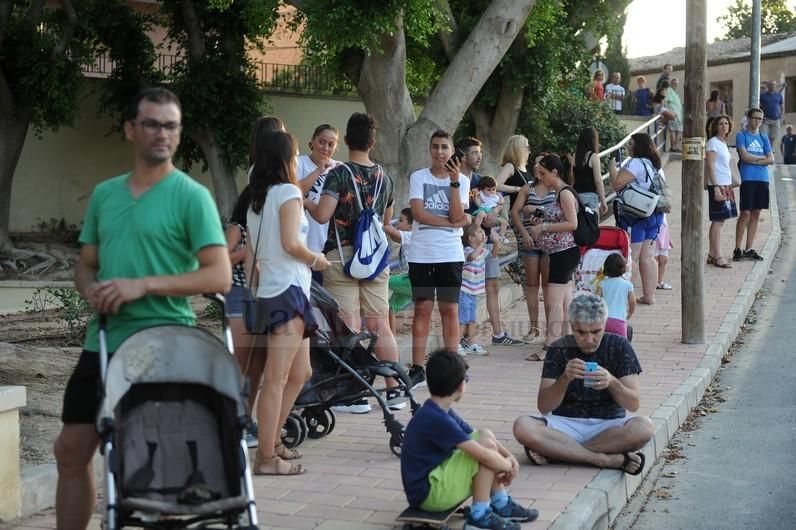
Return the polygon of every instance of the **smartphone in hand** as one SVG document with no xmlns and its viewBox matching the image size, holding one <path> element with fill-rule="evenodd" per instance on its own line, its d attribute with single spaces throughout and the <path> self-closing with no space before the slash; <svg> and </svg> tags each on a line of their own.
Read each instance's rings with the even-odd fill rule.
<svg viewBox="0 0 796 530">
<path fill-rule="evenodd" d="M 464 152 L 460 149 L 456 148 L 454 153 L 448 161 L 447 161 L 445 165 L 447 166 L 451 165 L 451 161 L 455 160 L 456 161 L 460 163 L 464 156 L 465 156 Z"/>
</svg>

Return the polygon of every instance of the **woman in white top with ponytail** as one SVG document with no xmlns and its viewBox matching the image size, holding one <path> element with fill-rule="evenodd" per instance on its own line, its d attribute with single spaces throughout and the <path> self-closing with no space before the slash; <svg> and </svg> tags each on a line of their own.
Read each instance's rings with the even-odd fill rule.
<svg viewBox="0 0 796 530">
<path fill-rule="evenodd" d="M 297 143 L 289 133 L 278 131 L 263 136 L 256 147 L 257 156 L 251 174 L 252 202 L 247 216 L 248 242 L 247 271 L 257 270 L 257 278 L 253 278 L 249 285 L 256 286 L 258 327 L 258 342 L 267 339 L 267 355 L 261 391 L 257 406 L 259 448 L 256 453 L 254 473 L 266 475 L 292 475 L 305 473 L 303 466 L 289 461 L 302 457 L 300 453 L 281 444 L 279 433 L 301 389 L 312 373 L 309 354 L 309 335 L 317 328 L 310 304 L 310 270 L 322 270 L 330 265 L 322 253 L 314 253 L 306 247 L 307 222 L 303 209 L 303 197 L 295 176 Z"/>
</svg>

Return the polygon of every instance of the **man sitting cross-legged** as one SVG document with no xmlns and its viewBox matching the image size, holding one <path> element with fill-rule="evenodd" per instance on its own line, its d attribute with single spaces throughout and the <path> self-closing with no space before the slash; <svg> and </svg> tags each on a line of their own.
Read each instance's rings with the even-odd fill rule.
<svg viewBox="0 0 796 530">
<path fill-rule="evenodd" d="M 589 293 L 574 297 L 568 309 L 573 335 L 563 337 L 552 344 L 546 355 L 538 397 L 538 407 L 543 417 L 522 416 L 514 422 L 514 436 L 526 448 L 533 464 L 542 465 L 551 460 L 587 464 L 603 468 L 616 468 L 633 475 L 641 474 L 645 461 L 643 453 L 637 451 L 654 436 L 654 424 L 646 417 L 626 417 L 626 411 L 635 412 L 639 407 L 639 375 L 641 368 L 633 348 L 625 338 L 604 332 L 607 315 L 607 306 L 601 298 Z"/>
</svg>

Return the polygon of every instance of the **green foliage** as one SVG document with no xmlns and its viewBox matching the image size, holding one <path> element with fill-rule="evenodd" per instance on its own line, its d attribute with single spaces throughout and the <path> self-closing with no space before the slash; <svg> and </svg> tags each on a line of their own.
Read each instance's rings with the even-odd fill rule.
<svg viewBox="0 0 796 530">
<path fill-rule="evenodd" d="M 796 31 L 796 17 L 793 2 L 788 0 L 761 0 L 761 34 L 771 34 L 791 32 Z M 727 10 L 727 14 L 719 17 L 718 21 L 725 26 L 726 32 L 723 38 L 724 40 L 750 37 L 752 32 L 752 7 L 751 2 L 744 0 L 736 0 Z"/>
<path fill-rule="evenodd" d="M 520 130 L 524 131 L 534 151 L 547 150 L 561 154 L 573 153 L 581 130 L 589 126 L 596 127 L 600 137 L 600 144 L 605 148 L 617 143 L 627 134 L 624 126 L 606 104 L 599 102 L 589 102 L 582 94 L 565 90 L 554 90 L 543 99 L 528 105 L 521 112 Z"/>
<path fill-rule="evenodd" d="M 178 59 L 165 74 L 165 80 L 180 98 L 183 108 L 184 133 L 176 158 L 187 166 L 201 161 L 207 170 L 205 157 L 193 133 L 210 133 L 217 145 L 222 146 L 226 160 L 232 169 L 246 165 L 250 125 L 258 117 L 268 110 L 266 96 L 259 86 L 254 64 L 250 60 L 248 51 L 274 30 L 278 19 L 278 0 L 261 0 L 245 2 L 226 2 L 221 0 L 207 4 L 201 1 L 192 2 L 200 25 L 203 53 L 196 56 L 188 52 L 190 44 L 189 33 L 191 29 L 183 14 L 183 2 L 178 0 L 163 0 L 161 7 L 161 23 L 168 29 L 168 36 L 174 44 Z"/>
<path fill-rule="evenodd" d="M 351 49 L 372 52 L 381 51 L 380 34 L 392 34 L 399 30 L 401 21 L 407 35 L 411 35 L 416 42 L 428 45 L 428 38 L 441 28 L 441 16 L 436 0 L 307 0 L 293 22 L 293 27 L 297 27 L 303 23 L 305 27 L 302 37 L 302 44 L 311 55 L 331 58 Z"/>
<path fill-rule="evenodd" d="M 87 302 L 75 289 L 69 288 L 37 288 L 33 293 L 31 299 L 24 301 L 27 312 L 43 313 L 49 305 L 58 304 L 57 314 L 59 319 L 65 323 L 69 330 L 69 339 L 74 342 L 79 342 L 85 334 L 87 323 L 93 312 Z"/>
<path fill-rule="evenodd" d="M 30 124 L 38 135 L 48 129 L 56 130 L 63 125 L 72 125 L 77 111 L 77 102 L 83 79 L 82 66 L 90 61 L 93 37 L 91 29 L 81 15 L 95 7 L 96 2 L 79 3 L 78 21 L 72 38 L 66 46 L 64 55 L 53 52 L 59 44 L 65 29 L 70 24 L 63 9 L 44 9 L 41 16 L 27 17 L 27 2 L 15 2 L 8 25 L 3 30 L 5 35 L 0 53 L 0 66 L 2 76 L 8 84 L 17 110 L 29 108 L 31 112 Z"/>
</svg>

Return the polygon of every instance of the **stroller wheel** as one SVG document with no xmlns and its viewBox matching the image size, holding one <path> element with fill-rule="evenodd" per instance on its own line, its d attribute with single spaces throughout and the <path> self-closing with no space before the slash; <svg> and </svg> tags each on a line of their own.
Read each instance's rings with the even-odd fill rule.
<svg viewBox="0 0 796 530">
<path fill-rule="evenodd" d="M 401 453 L 403 437 L 401 434 L 392 434 L 389 441 L 389 446 L 391 451 L 395 456 L 400 457 Z"/>
<path fill-rule="evenodd" d="M 332 411 L 328 409 L 312 409 L 306 408 L 302 413 L 302 418 L 307 426 L 308 430 L 307 436 L 312 439 L 319 439 L 329 434 L 333 428 L 334 424 L 334 416 Z"/>
<path fill-rule="evenodd" d="M 334 430 L 336 423 L 336 416 L 333 410 L 329 409 L 325 409 L 324 412 L 325 414 L 329 420 L 329 427 L 327 432 L 326 435 L 330 434 Z"/>
<path fill-rule="evenodd" d="M 301 428 L 299 420 L 291 415 L 289 415 L 283 428 L 283 435 L 281 440 L 285 447 L 289 448 L 293 448 L 297 446 L 301 443 Z"/>
<path fill-rule="evenodd" d="M 304 419 L 299 413 L 295 412 L 291 412 L 289 416 L 294 417 L 298 421 L 300 429 L 300 436 L 299 441 L 297 445 L 302 444 L 306 439 L 308 435 L 308 425 Z"/>
</svg>

